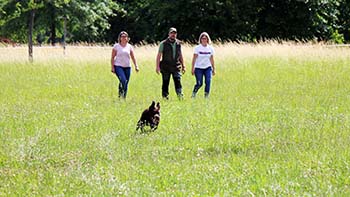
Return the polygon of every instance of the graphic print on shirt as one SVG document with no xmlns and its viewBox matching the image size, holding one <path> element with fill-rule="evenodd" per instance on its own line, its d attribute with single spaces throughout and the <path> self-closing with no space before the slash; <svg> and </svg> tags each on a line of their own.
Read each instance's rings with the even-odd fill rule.
<svg viewBox="0 0 350 197">
<path fill-rule="evenodd" d="M 205 69 L 212 66 L 210 60 L 211 56 L 214 54 L 214 50 L 212 46 L 208 45 L 207 46 L 199 45 L 197 46 L 196 46 L 194 50 L 194 54 L 197 54 L 198 56 L 195 63 L 195 68 L 198 68 Z"/>
<path fill-rule="evenodd" d="M 200 50 L 199 54 L 207 55 L 212 53 L 211 52 L 201 51 Z"/>
</svg>

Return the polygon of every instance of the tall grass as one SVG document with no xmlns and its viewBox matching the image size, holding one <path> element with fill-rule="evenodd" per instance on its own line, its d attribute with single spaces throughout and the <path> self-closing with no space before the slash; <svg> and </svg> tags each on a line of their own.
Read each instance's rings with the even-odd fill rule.
<svg viewBox="0 0 350 197">
<path fill-rule="evenodd" d="M 209 99 L 204 99 L 203 86 L 195 100 L 190 98 L 195 80 L 190 74 L 190 64 L 193 50 L 193 46 L 184 46 L 184 53 L 188 71 L 182 78 L 185 96 L 183 102 L 176 99 L 174 88 L 170 83 L 170 101 L 161 100 L 161 77 L 155 73 L 156 46 L 136 47 L 135 52 L 141 71 L 132 73 L 127 100 L 119 100 L 117 94 L 118 80 L 110 71 L 110 47 L 68 47 L 64 56 L 62 48 L 34 48 L 34 64 L 27 63 L 26 48 L 0 48 L 0 196 L 56 196 L 60 195 L 75 196 L 81 195 L 106 196 L 126 195 L 243 196 L 346 196 L 350 194 L 350 127 L 350 86 L 350 49 L 316 45 L 278 44 L 240 45 L 230 43 L 215 46 L 217 73 L 212 82 L 212 91 Z M 155 132 L 143 134 L 134 131 L 142 110 L 153 100 L 161 101 L 161 124 Z"/>
</svg>

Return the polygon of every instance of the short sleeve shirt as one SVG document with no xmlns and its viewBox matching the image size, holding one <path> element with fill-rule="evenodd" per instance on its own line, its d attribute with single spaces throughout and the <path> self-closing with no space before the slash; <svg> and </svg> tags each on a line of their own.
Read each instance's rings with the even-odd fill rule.
<svg viewBox="0 0 350 197">
<path fill-rule="evenodd" d="M 117 53 L 114 60 L 114 65 L 124 67 L 131 67 L 130 62 L 130 52 L 133 51 L 133 47 L 128 43 L 125 47 L 123 47 L 118 43 L 114 45 L 113 48 Z"/>
<path fill-rule="evenodd" d="M 195 68 L 200 68 L 204 69 L 212 66 L 210 60 L 211 56 L 215 55 L 214 54 L 214 48 L 210 45 L 204 46 L 200 44 L 201 45 L 197 45 L 194 49 L 194 54 L 197 54 L 198 56 L 195 62 Z"/>
</svg>

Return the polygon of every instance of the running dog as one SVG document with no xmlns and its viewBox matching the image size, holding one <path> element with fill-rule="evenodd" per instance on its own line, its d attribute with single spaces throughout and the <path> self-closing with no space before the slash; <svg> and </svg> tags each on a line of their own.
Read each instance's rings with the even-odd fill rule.
<svg viewBox="0 0 350 197">
<path fill-rule="evenodd" d="M 150 131 L 155 131 L 157 128 L 159 124 L 160 120 L 160 104 L 159 102 L 155 103 L 155 101 L 152 101 L 152 103 L 149 107 L 149 108 L 144 110 L 142 113 L 140 120 L 138 121 L 136 131 L 140 128 L 142 132 L 145 132 L 145 127 L 148 126 L 150 127 Z"/>
</svg>

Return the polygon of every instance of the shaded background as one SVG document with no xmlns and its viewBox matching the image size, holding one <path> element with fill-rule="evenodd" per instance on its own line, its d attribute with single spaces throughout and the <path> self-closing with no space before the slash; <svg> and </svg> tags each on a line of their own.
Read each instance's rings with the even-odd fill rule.
<svg viewBox="0 0 350 197">
<path fill-rule="evenodd" d="M 156 43 L 166 37 L 168 28 L 173 26 L 178 29 L 178 37 L 182 40 L 193 43 L 201 32 L 206 31 L 211 35 L 213 40 L 220 41 L 239 41 L 252 42 L 263 41 L 267 39 L 309 41 L 331 41 L 335 43 L 348 43 L 350 39 L 350 0 L 214 0 L 100 0 L 96 1 L 90 0 L 5 0 L 0 0 L 0 37 L 23 43 L 28 41 L 28 24 L 30 11 L 35 10 L 34 26 L 33 33 L 34 43 L 49 43 L 54 44 L 65 40 L 69 43 L 84 42 L 97 42 L 114 43 L 120 31 L 125 30 L 130 34 L 132 43 L 136 44 L 145 43 Z"/>
</svg>

